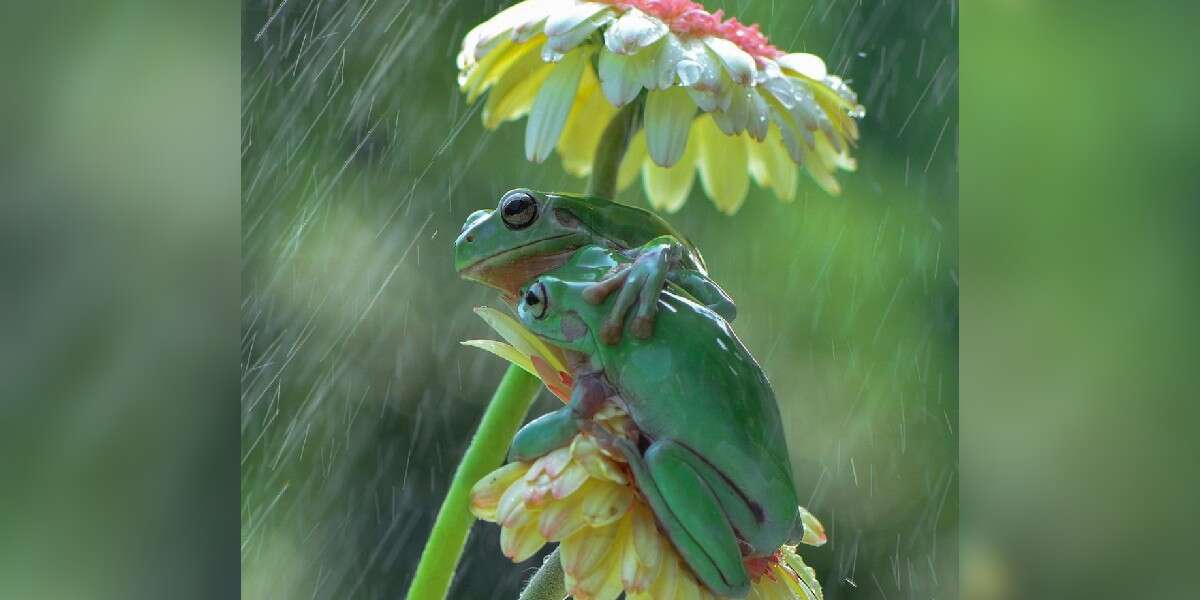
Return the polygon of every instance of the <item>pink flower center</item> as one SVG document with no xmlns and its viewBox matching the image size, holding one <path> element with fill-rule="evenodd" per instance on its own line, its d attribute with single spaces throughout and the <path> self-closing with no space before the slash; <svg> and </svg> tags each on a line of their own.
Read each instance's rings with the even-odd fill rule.
<svg viewBox="0 0 1200 600">
<path fill-rule="evenodd" d="M 722 9 L 710 14 L 701 4 L 688 0 L 598 0 L 624 10 L 634 8 L 660 19 L 676 34 L 699 37 L 704 36 L 720 37 L 732 42 L 757 59 L 773 59 L 785 54 L 770 44 L 765 36 L 760 32 L 757 24 L 746 26 L 734 18 L 723 20 L 724 13 Z"/>
</svg>

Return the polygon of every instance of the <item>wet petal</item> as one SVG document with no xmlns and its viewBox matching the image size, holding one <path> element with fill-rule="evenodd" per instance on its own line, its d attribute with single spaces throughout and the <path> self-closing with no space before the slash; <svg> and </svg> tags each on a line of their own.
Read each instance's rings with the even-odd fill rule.
<svg viewBox="0 0 1200 600">
<path fill-rule="evenodd" d="M 792 53 L 780 57 L 774 60 L 783 68 L 816 80 L 820 80 L 826 77 L 828 73 L 824 61 L 819 57 L 815 55 L 806 53 Z"/>
<path fill-rule="evenodd" d="M 566 123 L 558 145 L 558 151 L 562 159 L 564 169 L 573 175 L 582 177 L 590 174 L 597 145 L 606 127 L 618 110 L 606 100 L 598 80 L 589 63 L 584 69 L 577 97 Z"/>
<path fill-rule="evenodd" d="M 623 54 L 634 54 L 658 41 L 669 31 L 667 25 L 657 18 L 649 16 L 635 8 L 631 8 L 605 31 L 605 45 L 612 53 Z"/>
<path fill-rule="evenodd" d="M 811 598 L 818 600 L 823 599 L 823 594 L 819 582 L 817 581 L 815 571 L 806 565 L 800 556 L 795 552 L 795 548 L 790 546 L 783 546 L 780 551 L 780 555 L 786 564 L 790 569 L 798 578 L 806 593 Z"/>
<path fill-rule="evenodd" d="M 742 86 L 749 86 L 754 82 L 754 78 L 757 68 L 754 58 L 731 41 L 721 38 L 710 37 L 703 39 L 706 46 L 720 59 L 733 81 Z"/>
<path fill-rule="evenodd" d="M 748 91 L 748 96 L 750 100 L 749 111 L 746 124 L 747 130 L 754 139 L 761 141 L 765 139 L 771 122 L 770 115 L 770 107 L 767 102 L 757 90 L 753 89 Z"/>
<path fill-rule="evenodd" d="M 464 37 L 462 48 L 457 59 L 459 69 L 468 68 L 495 48 L 504 35 L 516 29 L 528 29 L 530 25 L 540 23 L 546 19 L 556 0 L 524 0 L 502 11 L 469 31 Z"/>
<path fill-rule="evenodd" d="M 527 123 L 525 143 L 527 160 L 538 164 L 547 158 L 557 144 L 564 125 L 574 103 L 582 74 L 591 53 L 583 48 L 568 53 L 563 60 L 554 66 L 538 93 Z"/>
<path fill-rule="evenodd" d="M 709 117 L 702 116 L 696 120 L 695 135 L 698 148 L 698 167 L 702 186 L 719 210 L 728 215 L 735 214 L 745 200 L 749 188 L 748 151 L 742 138 L 726 136 Z"/>
<path fill-rule="evenodd" d="M 562 36 L 610 7 L 604 3 L 596 2 L 580 2 L 565 9 L 560 3 L 554 12 L 547 19 L 543 30 L 547 36 Z"/>
<path fill-rule="evenodd" d="M 675 164 L 683 154 L 687 146 L 688 136 L 696 106 L 684 89 L 675 87 L 665 90 L 654 90 L 648 94 L 645 110 L 646 145 L 649 155 L 656 164 L 663 167 L 669 167 Z"/>
<path fill-rule="evenodd" d="M 605 98 L 615 106 L 622 106 L 635 99 L 642 88 L 641 67 L 642 62 L 635 56 L 628 56 L 606 52 L 601 52 L 599 60 L 599 76 Z"/>
<path fill-rule="evenodd" d="M 614 17 L 605 4 L 587 2 L 579 4 L 568 10 L 552 14 L 546 23 L 544 31 L 548 38 L 542 54 L 543 61 L 557 62 L 561 57 L 581 44 L 597 29 L 611 22 Z"/>
<path fill-rule="evenodd" d="M 686 202 L 693 183 L 696 157 L 695 145 L 689 144 L 683 155 L 675 166 L 669 169 L 658 166 L 649 160 L 644 162 L 642 169 L 643 187 L 652 207 L 669 212 L 676 212 Z"/>
</svg>

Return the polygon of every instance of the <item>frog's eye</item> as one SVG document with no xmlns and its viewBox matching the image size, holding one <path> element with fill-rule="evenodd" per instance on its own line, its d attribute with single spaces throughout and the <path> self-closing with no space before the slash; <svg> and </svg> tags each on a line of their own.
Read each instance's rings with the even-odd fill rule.
<svg viewBox="0 0 1200 600">
<path fill-rule="evenodd" d="M 548 303 L 545 287 L 541 282 L 537 282 L 529 288 L 524 297 L 524 301 L 529 309 L 531 315 L 536 319 L 541 319 L 546 315 Z"/>
<path fill-rule="evenodd" d="M 516 230 L 526 227 L 533 223 L 538 213 L 538 207 L 536 199 L 528 192 L 523 190 L 514 190 L 509 192 L 501 199 L 500 206 L 502 220 L 508 228 Z"/>
</svg>

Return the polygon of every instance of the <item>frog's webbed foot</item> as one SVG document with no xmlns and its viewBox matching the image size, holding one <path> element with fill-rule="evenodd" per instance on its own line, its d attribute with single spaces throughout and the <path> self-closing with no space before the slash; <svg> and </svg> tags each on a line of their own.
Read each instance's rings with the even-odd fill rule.
<svg viewBox="0 0 1200 600">
<path fill-rule="evenodd" d="M 627 313 L 632 309 L 634 313 L 630 325 L 631 332 L 640 339 L 649 338 L 653 332 L 653 322 L 657 309 L 657 303 L 669 273 L 678 261 L 678 248 L 670 244 L 664 243 L 648 247 L 642 251 L 631 265 L 620 267 L 600 281 L 585 288 L 582 295 L 585 300 L 594 304 L 601 304 L 615 291 L 619 291 L 612 307 L 600 330 L 600 336 L 603 342 L 611 345 L 620 341 Z"/>
<path fill-rule="evenodd" d="M 643 457 L 628 440 L 617 439 L 616 443 L 629 464 L 639 489 L 673 545 L 701 582 L 709 589 L 724 597 L 741 598 L 749 592 L 750 581 L 742 560 L 741 545 L 722 506 L 721 500 L 714 492 L 701 473 L 694 469 L 691 451 L 673 442 L 661 440 L 651 445 Z"/>
</svg>

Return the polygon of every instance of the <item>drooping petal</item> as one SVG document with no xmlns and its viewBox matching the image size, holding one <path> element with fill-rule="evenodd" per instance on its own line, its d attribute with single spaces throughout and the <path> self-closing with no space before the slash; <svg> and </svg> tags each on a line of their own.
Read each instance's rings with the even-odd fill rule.
<svg viewBox="0 0 1200 600">
<path fill-rule="evenodd" d="M 663 167 L 670 167 L 678 161 L 686 149 L 689 131 L 696 106 L 683 88 L 674 87 L 664 90 L 654 90 L 649 93 L 646 102 L 644 121 L 646 133 L 646 144 L 649 155 L 656 164 Z"/>
<path fill-rule="evenodd" d="M 530 518 L 525 522 L 513 527 L 502 527 L 501 532 L 501 549 L 505 556 L 514 562 L 521 562 L 533 556 L 547 541 L 539 534 L 536 519 Z"/>
<path fill-rule="evenodd" d="M 762 142 L 747 141 L 749 164 L 749 171 L 759 186 L 772 189 L 780 201 L 789 202 L 794 199 L 799 168 L 790 159 L 777 127 L 773 127 Z"/>
<path fill-rule="evenodd" d="M 660 19 L 648 15 L 635 8 L 631 8 L 620 17 L 605 31 L 605 45 L 613 53 L 627 55 L 634 54 L 656 42 L 669 32 L 669 27 Z"/>
<path fill-rule="evenodd" d="M 611 22 L 614 18 L 608 6 L 600 3 L 584 2 L 563 11 L 552 14 L 547 20 L 544 31 L 548 39 L 541 54 L 545 61 L 556 62 L 564 55 L 577 47 L 597 29 Z"/>
<path fill-rule="evenodd" d="M 605 52 L 601 52 L 599 60 L 599 76 L 604 94 L 610 103 L 619 107 L 624 105 L 636 98 L 642 87 L 637 57 Z"/>
<path fill-rule="evenodd" d="M 828 73 L 824 61 L 819 57 L 815 55 L 806 53 L 793 53 L 784 55 L 775 59 L 782 68 L 815 80 L 820 80 L 826 77 Z"/>
<path fill-rule="evenodd" d="M 581 77 L 591 53 L 585 49 L 577 49 L 567 54 L 559 63 L 555 65 L 538 93 L 527 123 L 525 144 L 527 160 L 538 164 L 547 158 L 558 143 L 559 138 L 575 100 Z"/>
<path fill-rule="evenodd" d="M 721 212 L 730 215 L 735 214 L 744 201 L 749 188 L 748 150 L 741 138 L 726 136 L 708 116 L 702 116 L 696 120 L 694 127 L 698 153 L 697 157 L 701 183 L 707 194 Z"/>
<path fill-rule="evenodd" d="M 584 177 L 591 173 L 592 165 L 598 143 L 606 127 L 618 110 L 606 100 L 592 67 L 589 63 L 584 69 L 577 97 L 559 140 L 558 149 L 565 170 L 575 176 Z"/>
<path fill-rule="evenodd" d="M 479 519 L 492 522 L 496 522 L 496 510 L 500 500 L 504 493 L 511 484 L 522 477 L 528 468 L 528 464 L 516 462 L 505 465 L 490 473 L 474 485 L 470 492 L 470 510 Z"/>
<path fill-rule="evenodd" d="M 623 191 L 636 179 L 642 168 L 642 164 L 647 160 L 647 153 L 644 129 L 639 129 L 630 142 L 618 170 L 617 187 L 618 191 Z"/>
<path fill-rule="evenodd" d="M 493 129 L 502 122 L 519 118 L 525 115 L 531 108 L 541 85 L 549 75 L 553 66 L 542 62 L 534 47 L 528 52 L 519 57 L 507 71 L 493 85 L 482 111 L 482 119 L 486 128 Z"/>
<path fill-rule="evenodd" d="M 757 66 L 754 58 L 731 41 L 721 38 L 709 37 L 704 39 L 705 44 L 722 62 L 733 81 L 742 86 L 749 86 L 754 82 Z"/>
<path fill-rule="evenodd" d="M 812 568 L 807 566 L 799 555 L 795 552 L 795 548 L 790 546 L 785 546 L 780 549 L 780 554 L 786 564 L 799 578 L 805 589 L 807 595 L 813 600 L 823 600 L 823 593 L 820 585 Z"/>
<path fill-rule="evenodd" d="M 560 541 L 574 534 L 587 525 L 580 504 L 571 502 L 559 502 L 550 504 L 539 516 L 539 533 L 549 541 Z"/>
<path fill-rule="evenodd" d="M 468 340 L 459 343 L 465 346 L 475 347 L 484 350 L 502 358 L 519 367 L 534 376 L 539 376 L 528 355 L 522 353 L 512 346 L 504 343 L 492 340 Z"/>
<path fill-rule="evenodd" d="M 643 188 L 652 207 L 669 213 L 679 210 L 687 200 L 693 183 L 696 152 L 694 143 L 689 145 L 673 169 L 660 167 L 651 160 L 643 161 L 642 171 Z"/>
<path fill-rule="evenodd" d="M 457 63 L 460 70 L 470 67 L 494 49 L 503 36 L 518 29 L 523 30 L 530 29 L 532 25 L 541 23 L 546 19 L 556 0 L 524 0 L 504 10 L 472 29 L 465 35 L 462 47 L 457 59 Z"/>
<path fill-rule="evenodd" d="M 589 528 L 581 530 L 575 534 L 563 540 L 560 546 L 563 570 L 566 574 L 576 577 L 582 577 L 592 573 L 609 552 L 613 544 L 617 530 L 614 526 L 601 528 Z"/>
</svg>

